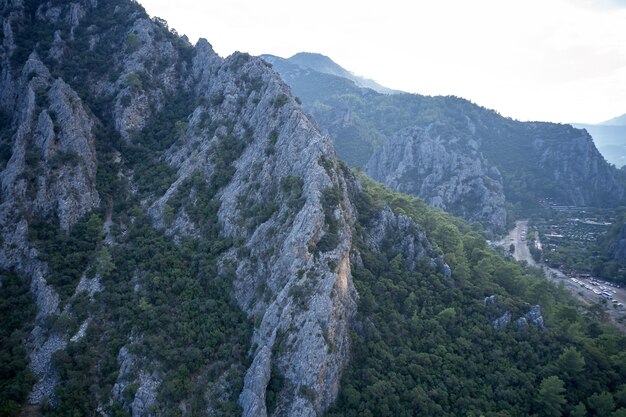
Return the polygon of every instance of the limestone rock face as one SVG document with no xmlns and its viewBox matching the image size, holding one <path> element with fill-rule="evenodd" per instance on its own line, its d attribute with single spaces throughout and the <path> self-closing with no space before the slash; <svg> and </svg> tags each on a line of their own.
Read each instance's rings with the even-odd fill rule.
<svg viewBox="0 0 626 417">
<path fill-rule="evenodd" d="M 596 148 L 591 137 L 586 131 L 558 125 L 537 123 L 532 123 L 525 126 L 532 141 L 532 149 L 531 162 L 542 175 L 546 183 L 559 184 L 560 195 L 557 200 L 569 204 L 581 206 L 596 206 L 600 204 L 618 204 L 626 195 L 624 188 L 619 181 L 619 172 L 607 163 Z M 569 134 L 569 141 L 557 140 L 566 134 Z"/>
<path fill-rule="evenodd" d="M 94 122 L 85 109 L 80 98 L 69 86 L 60 79 L 53 80 L 44 64 L 33 54 L 24 66 L 18 85 L 18 94 L 15 106 L 19 110 L 14 120 L 16 128 L 12 155 L 1 174 L 3 199 L 8 204 L 20 204 L 33 215 L 57 217 L 62 228 L 67 229 L 89 210 L 99 205 L 100 201 L 95 185 L 96 167 L 95 144 L 92 131 Z"/>
<path fill-rule="evenodd" d="M 535 305 L 531 307 L 529 311 L 524 317 L 527 321 L 541 329 L 544 329 L 544 322 L 543 317 L 541 313 L 541 308 L 539 305 Z"/>
<path fill-rule="evenodd" d="M 336 161 L 331 143 L 304 114 L 280 79 L 262 61 L 243 54 L 236 54 L 221 62 L 206 42 L 201 41 L 193 64 L 195 92 L 216 104 L 197 108 L 194 115 L 205 114 L 212 120 L 229 120 L 233 122 L 232 132 L 238 137 L 247 137 L 248 142 L 234 165 L 236 169 L 231 180 L 221 192 L 218 218 L 223 234 L 243 242 L 241 250 L 231 250 L 224 258 L 224 265 L 236 265 L 235 296 L 240 306 L 259 324 L 253 335 L 253 363 L 246 375 L 240 401 L 245 416 L 266 416 L 264 396 L 271 369 L 277 369 L 286 380 L 273 415 L 319 415 L 336 397 L 340 373 L 346 362 L 349 349 L 348 331 L 350 318 L 354 312 L 356 294 L 351 281 L 349 255 L 351 245 L 352 207 L 346 195 L 346 184 Z M 157 222 L 160 217 L 159 205 L 165 203 L 183 178 L 199 170 L 209 176 L 214 170 L 209 158 L 218 137 L 203 137 L 204 132 L 196 127 L 201 117 L 191 116 L 185 143 L 168 151 L 171 163 L 178 168 L 179 178 L 152 208 Z M 318 247 L 322 238 L 329 233 L 329 220 L 336 228 L 336 245 L 323 250 Z M 273 207 L 262 221 L 247 213 Z M 338 196 L 331 206 L 324 207 L 323 196 L 328 193 Z"/>
<path fill-rule="evenodd" d="M 504 196 L 501 176 L 497 168 L 490 166 L 479 150 L 479 141 L 470 133 L 435 124 L 423 128 L 419 127 L 409 128 L 399 131 L 376 151 L 364 169 L 371 177 L 400 192 L 414 195 L 431 205 L 472 221 L 480 222 L 489 229 L 498 232 L 503 232 L 506 224 L 505 196 Z"/>
<path fill-rule="evenodd" d="M 236 263 L 235 295 L 241 306 L 261 323 L 254 333 L 253 344 L 258 346 L 252 365 L 246 376 L 240 401 L 246 416 L 265 415 L 265 403 L 261 400 L 271 367 L 276 367 L 288 381 L 280 397 L 274 415 L 319 415 L 337 395 L 339 373 L 347 361 L 349 319 L 355 308 L 355 292 L 351 281 L 348 255 L 351 244 L 352 207 L 346 196 L 344 180 L 338 170 L 331 144 L 304 115 L 295 101 L 291 100 L 277 108 L 276 103 L 288 96 L 288 90 L 261 61 L 252 60 L 244 66 L 250 78 L 260 77 L 267 80 L 267 87 L 259 92 L 258 105 L 252 97 L 239 111 L 240 117 L 251 126 L 255 126 L 253 139 L 236 163 L 237 171 L 222 193 L 219 220 L 226 236 L 245 238 L 245 251 L 231 251 L 226 260 Z M 231 117 L 238 99 L 228 72 L 221 70 L 210 88 L 223 90 L 222 117 Z M 250 206 L 275 206 L 274 214 L 254 229 L 245 220 L 243 200 Z M 330 212 L 339 229 L 336 247 L 323 252 L 316 247 L 328 232 L 325 210 Z M 300 183 L 303 200 L 300 207 L 290 204 L 290 193 L 285 185 L 289 180 Z M 322 195 L 335 190 L 340 197 L 334 207 L 323 207 Z M 254 172 L 254 180 L 245 179 Z M 232 64 L 227 60 L 224 66 Z"/>
<path fill-rule="evenodd" d="M 38 309 L 38 320 L 29 342 L 31 368 L 39 379 L 30 396 L 30 400 L 37 403 L 52 396 L 56 379 L 55 373 L 51 366 L 51 359 L 54 352 L 64 348 L 67 342 L 65 337 L 48 333 L 43 322 L 51 315 L 59 313 L 59 296 L 46 280 L 48 266 L 38 260 L 37 252 L 28 241 L 29 220 L 35 217 L 52 219 L 63 229 L 67 230 L 89 211 L 99 206 L 100 198 L 96 186 L 96 172 L 97 162 L 95 150 L 94 120 L 75 91 L 61 79 L 54 79 L 37 54 L 33 53 L 25 63 L 18 77 L 5 81 L 6 88 L 14 92 L 14 96 L 6 96 L 3 111 L 12 111 L 11 155 L 0 175 L 2 199 L 0 205 L 0 228 L 4 244 L 0 250 L 0 265 L 4 268 L 13 268 L 30 277 L 31 287 Z"/>
<path fill-rule="evenodd" d="M 52 401 L 58 377 L 51 360 L 54 353 L 86 338 L 93 318 L 85 319 L 75 333 L 68 334 L 45 327 L 47 317 L 72 312 L 75 293 L 85 291 L 90 302 L 107 288 L 103 281 L 84 272 L 73 297 L 63 300 L 47 280 L 51 271 L 28 238 L 33 219 L 42 219 L 70 232 L 80 218 L 98 208 L 106 213 L 102 245 L 116 246 L 111 229 L 119 226 L 110 214 L 111 203 L 98 190 L 99 162 L 111 160 L 113 175 L 128 182 L 129 193 L 138 193 L 126 148 L 141 147 L 141 141 L 153 139 L 142 134 L 161 122 L 162 110 L 179 98 L 192 109 L 176 119 L 176 129 L 156 158 L 174 173 L 164 192 L 142 196 L 141 204 L 151 217 L 153 224 L 179 243 L 183 238 L 204 239 L 185 204 L 172 209 L 172 202 L 193 176 L 217 182 L 219 236 L 238 242 L 219 259 L 219 274 L 233 280 L 233 297 L 255 326 L 249 365 L 238 401 L 245 416 L 267 416 L 265 394 L 272 372 L 279 372 L 285 380 L 272 416 L 319 416 L 337 396 L 341 374 L 348 360 L 350 320 L 355 311 L 357 295 L 352 283 L 349 255 L 355 218 L 344 177 L 330 141 L 307 116 L 288 88 L 264 61 L 238 52 L 225 59 L 218 56 L 205 39 L 194 46 L 142 12 L 139 6 L 112 9 L 106 19 L 98 19 L 101 2 L 86 1 L 25 4 L 3 0 L 2 77 L 0 81 L 0 109 L 10 117 L 10 127 L 2 126 L 2 140 L 10 141 L 11 155 L 0 173 L 1 268 L 15 269 L 30 278 L 38 309 L 37 322 L 28 343 L 31 367 L 38 379 L 29 398 L 33 404 Z M 109 397 L 136 417 L 158 415 L 158 394 L 162 379 L 158 364 L 149 354 L 137 355 L 133 349 L 142 334 L 131 334 L 118 354 L 119 373 Z M 15 44 L 13 35 L 35 24 L 50 31 L 46 50 L 36 47 L 23 62 L 13 54 L 24 46 Z M 235 149 L 226 179 L 216 178 L 225 163 L 219 158 L 227 139 Z M 97 59 L 104 54 L 106 61 L 79 73 L 69 71 L 74 59 Z M 115 150 L 103 156 L 99 146 L 114 143 Z"/>
<path fill-rule="evenodd" d="M 498 331 L 502 330 L 507 327 L 510 322 L 512 317 L 510 312 L 507 311 L 501 316 L 493 321 L 492 324 L 493 328 Z"/>
</svg>

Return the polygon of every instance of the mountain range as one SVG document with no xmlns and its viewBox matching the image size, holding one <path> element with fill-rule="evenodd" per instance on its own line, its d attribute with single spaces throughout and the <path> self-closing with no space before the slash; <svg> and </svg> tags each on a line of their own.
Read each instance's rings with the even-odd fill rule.
<svg viewBox="0 0 626 417">
<path fill-rule="evenodd" d="M 328 58 L 318 56 L 318 62 L 287 59 L 266 55 L 262 58 L 272 64 L 324 130 L 333 138 L 338 156 L 352 166 L 363 169 L 375 179 L 394 189 L 414 195 L 438 207 L 471 221 L 478 221 L 491 231 L 503 232 L 507 224 L 507 215 L 538 207 L 542 202 L 549 201 L 553 204 L 587 206 L 619 205 L 623 203 L 625 178 L 622 173 L 608 165 L 596 148 L 591 137 L 587 132 L 562 124 L 516 121 L 457 97 L 425 96 L 405 93 L 383 94 L 361 86 L 340 75 L 340 71 L 324 72 Z M 436 135 L 420 133 L 409 135 L 410 128 L 414 132 L 436 132 Z"/>
<path fill-rule="evenodd" d="M 0 0 L 2 27 L 0 63 L 0 414 L 8 416 L 213 416 L 538 415 L 546 412 L 621 416 L 626 412 L 624 350 L 626 339 L 594 308 L 578 304 L 569 294 L 546 281 L 541 272 L 514 262 L 488 245 L 482 229 L 413 197 L 386 188 L 338 159 L 326 126 L 355 133 L 334 138 L 340 157 L 352 145 L 357 154 L 347 161 L 375 173 L 399 158 L 408 171 L 387 173 L 392 178 L 433 178 L 426 191 L 439 192 L 441 184 L 456 184 L 477 201 L 441 195 L 441 205 L 464 208 L 468 218 L 488 199 L 495 209 L 483 215 L 496 218 L 518 172 L 533 197 L 567 185 L 554 197 L 577 203 L 623 197 L 613 170 L 605 164 L 583 131 L 557 125 L 516 123 L 461 99 L 377 93 L 349 79 L 297 66 L 297 70 L 364 105 L 347 108 L 292 96 L 292 89 L 266 61 L 241 52 L 222 59 L 204 38 L 193 45 L 132 0 Z M 529 157 L 542 173 L 494 165 L 506 157 L 486 145 L 500 139 L 513 148 L 512 161 Z M 542 174 L 546 186 L 538 191 L 529 186 Z M 365 110 L 370 100 L 390 105 Z M 533 140 L 514 143 L 523 133 Z M 424 123 L 413 123 L 416 110 Z M 446 163 L 459 172 L 441 169 Z"/>
</svg>

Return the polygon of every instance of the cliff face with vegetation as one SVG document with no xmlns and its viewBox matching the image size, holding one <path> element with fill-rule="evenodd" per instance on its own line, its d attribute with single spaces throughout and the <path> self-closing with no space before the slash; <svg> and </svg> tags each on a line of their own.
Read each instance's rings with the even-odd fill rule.
<svg viewBox="0 0 626 417">
<path fill-rule="evenodd" d="M 194 48 L 132 2 L 2 2 L 3 23 L 2 76 L 3 154 L 1 219 L 3 240 L 0 261 L 2 268 L 29 276 L 38 314 L 27 343 L 35 383 L 28 397 L 33 404 L 61 401 L 61 408 L 90 407 L 109 413 L 120 407 L 136 415 L 169 415 L 174 408 L 190 413 L 241 407 L 244 416 L 266 415 L 266 387 L 272 378 L 281 380 L 271 404 L 275 415 L 316 415 L 330 404 L 337 394 L 338 379 L 348 357 L 348 321 L 356 306 L 349 259 L 353 214 L 331 144 L 306 117 L 278 76 L 259 60 L 241 53 L 222 60 L 203 39 Z M 79 401 L 67 377 L 80 369 L 76 356 L 105 372 L 84 375 L 85 388 L 98 383 L 100 391 Z"/>
<path fill-rule="evenodd" d="M 336 158 L 330 137 L 323 135 L 276 73 L 262 60 L 239 53 L 221 59 L 204 39 L 193 46 L 159 19 L 150 19 L 139 5 L 127 0 L 42 1 L 0 0 L 2 15 L 0 99 L 0 317 L 0 412 L 9 415 L 186 416 L 297 416 L 395 414 L 418 407 L 425 414 L 459 415 L 459 410 L 478 413 L 503 409 L 524 414 L 542 409 L 543 403 L 533 403 L 534 387 L 548 375 L 570 380 L 550 367 L 564 344 L 562 327 L 577 326 L 579 338 L 573 341 L 589 363 L 588 377 L 597 379 L 593 386 L 579 385 L 567 395 L 568 406 L 597 391 L 616 393 L 624 376 L 621 370 L 609 372 L 622 340 L 607 327 L 573 312 L 559 316 L 568 301 L 564 294 L 488 249 L 482 236 L 468 224 L 406 196 L 395 194 L 353 173 Z M 551 354 L 531 356 L 522 364 L 516 362 L 519 352 L 509 349 L 495 364 L 523 375 L 528 387 L 518 398 L 486 395 L 503 381 L 483 379 L 494 370 L 473 356 L 472 389 L 463 393 L 450 384 L 451 397 L 431 394 L 438 384 L 428 370 L 445 373 L 440 364 L 463 360 L 464 353 L 484 351 L 481 344 L 501 343 L 504 336 L 508 345 L 540 346 Z M 493 312 L 483 305 L 485 295 L 501 295 L 504 310 L 520 315 L 539 302 L 553 337 L 532 327 L 526 336 L 511 329 L 492 333 Z M 457 176 L 458 183 L 497 194 L 495 172 L 461 158 L 453 140 L 440 142 L 433 133 L 426 141 L 461 167 L 472 164 L 473 176 Z M 445 370 L 460 379 L 467 370 L 455 365 Z M 356 399 L 354 391 L 368 393 L 364 403 Z M 426 163 L 424 176 L 439 172 Z M 444 329 L 464 340 L 446 339 Z M 422 139 L 419 129 L 406 134 Z"/>
<path fill-rule="evenodd" d="M 471 221 L 479 222 L 489 229 L 499 232 L 505 232 L 506 222 L 505 197 L 503 191 L 501 173 L 494 167 L 489 165 L 478 149 L 480 142 L 471 137 L 471 133 L 452 129 L 441 124 L 432 124 L 424 128 L 409 128 L 399 131 L 379 148 L 365 167 L 365 172 L 373 178 L 400 192 L 416 196 L 431 205 Z"/>
<path fill-rule="evenodd" d="M 431 187 L 434 176 L 425 176 L 419 161 L 445 159 L 456 152 L 455 147 L 471 149 L 472 164 L 445 166 L 438 167 L 448 175 L 438 176 L 437 187 L 447 190 L 448 200 L 477 201 L 477 194 L 483 194 L 482 203 L 473 209 L 439 203 L 434 204 L 471 221 L 478 220 L 487 228 L 494 231 L 502 231 L 502 202 L 479 190 L 482 186 L 457 187 L 458 175 L 468 178 L 477 175 L 473 166 L 483 165 L 485 172 L 500 172 L 502 189 L 506 201 L 514 211 L 536 208 L 541 199 L 549 199 L 558 204 L 568 205 L 615 206 L 624 202 L 624 174 L 607 164 L 586 132 L 564 125 L 545 123 L 524 123 L 505 118 L 494 112 L 457 97 L 432 97 L 410 94 L 384 94 L 356 85 L 347 78 L 302 66 L 297 60 L 265 57 L 281 75 L 321 125 L 333 138 L 339 157 L 352 166 L 363 168 L 374 178 L 393 188 L 431 201 L 433 196 L 424 190 Z M 433 141 L 423 135 L 406 135 L 407 129 L 428 130 L 432 124 L 444 125 L 449 129 L 438 136 L 440 145 L 436 150 L 428 144 Z M 404 139 L 407 148 L 421 146 L 422 159 L 414 159 L 417 165 L 409 168 L 407 156 L 393 152 Z M 490 207 L 491 214 L 483 213 L 483 207 Z"/>
</svg>

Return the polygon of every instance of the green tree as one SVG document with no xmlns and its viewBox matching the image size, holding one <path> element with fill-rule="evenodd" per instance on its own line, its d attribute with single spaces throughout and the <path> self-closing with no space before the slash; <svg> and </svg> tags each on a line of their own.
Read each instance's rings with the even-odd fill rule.
<svg viewBox="0 0 626 417">
<path fill-rule="evenodd" d="M 600 393 L 596 393 L 590 396 L 587 401 L 588 407 L 593 413 L 592 415 L 599 416 L 597 417 L 608 416 L 612 412 L 615 407 L 613 396 L 607 392 Z"/>
<path fill-rule="evenodd" d="M 580 402 L 575 406 L 570 413 L 570 417 L 585 417 L 587 414 L 587 410 L 584 404 L 585 403 Z"/>
<path fill-rule="evenodd" d="M 92 213 L 89 218 L 85 224 L 82 230 L 84 240 L 85 240 L 91 243 L 96 243 L 103 239 L 104 235 L 103 224 L 102 220 L 96 213 Z"/>
<path fill-rule="evenodd" d="M 614 398 L 616 402 L 618 407 L 626 407 L 626 384 L 622 384 L 614 393 Z"/>
<path fill-rule="evenodd" d="M 102 275 L 107 275 L 111 273 L 111 272 L 115 270 L 115 265 L 113 261 L 112 257 L 107 247 L 103 246 L 100 250 L 97 260 L 97 272 Z"/>
<path fill-rule="evenodd" d="M 550 417 L 557 417 L 561 416 L 561 411 L 566 402 L 564 393 L 565 393 L 564 383 L 558 376 L 551 376 L 542 380 L 540 385 L 537 399 L 542 415 Z"/>
<path fill-rule="evenodd" d="M 572 347 L 567 347 L 559 357 L 557 361 L 557 365 L 561 373 L 565 378 L 569 380 L 574 379 L 584 370 L 585 366 L 585 361 L 583 357 L 576 349 Z"/>
</svg>

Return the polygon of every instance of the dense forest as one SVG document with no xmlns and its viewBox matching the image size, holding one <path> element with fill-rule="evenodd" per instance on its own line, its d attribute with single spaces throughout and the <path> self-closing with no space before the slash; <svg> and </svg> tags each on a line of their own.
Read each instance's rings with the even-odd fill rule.
<svg viewBox="0 0 626 417">
<path fill-rule="evenodd" d="M 353 356 L 344 377 L 338 402 L 328 411 L 328 416 L 528 416 L 626 416 L 626 338 L 604 320 L 601 308 L 580 306 L 566 291 L 547 282 L 542 272 L 507 260 L 488 247 L 479 233 L 467 225 L 406 196 L 391 192 L 361 176 L 363 189 L 357 199 L 360 227 L 366 227 L 371 220 L 369 215 L 386 203 L 396 212 L 407 215 L 425 228 L 427 235 L 434 238 L 453 271 L 450 279 L 428 264 L 414 270 L 407 269 L 401 256 L 388 249 L 380 254 L 369 250 L 362 240 L 357 246 L 363 261 L 362 265 L 354 265 L 354 280 L 360 296 L 358 314 L 352 334 Z M 540 305 L 546 328 L 513 322 L 501 330 L 495 330 L 493 321 L 508 311 L 514 318 L 524 316 L 532 304 Z"/>
</svg>

